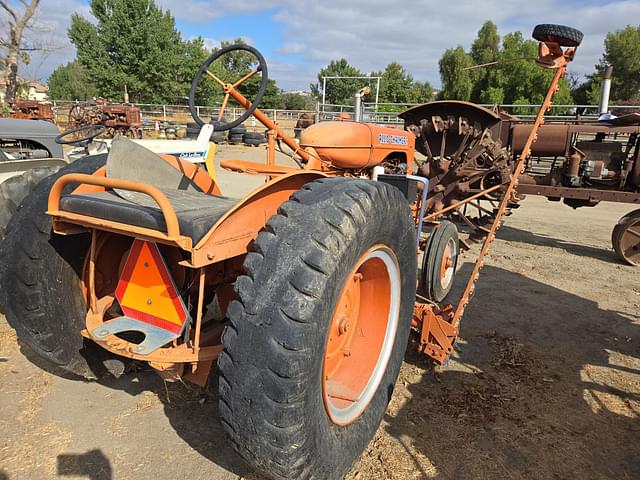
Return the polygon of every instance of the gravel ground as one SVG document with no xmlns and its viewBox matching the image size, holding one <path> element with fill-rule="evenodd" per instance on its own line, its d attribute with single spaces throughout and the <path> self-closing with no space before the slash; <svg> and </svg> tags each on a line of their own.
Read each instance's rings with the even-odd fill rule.
<svg viewBox="0 0 640 480">
<path fill-rule="evenodd" d="M 640 478 L 640 270 L 619 263 L 610 247 L 610 232 L 617 219 L 634 207 L 612 203 L 576 210 L 531 196 L 510 216 L 495 242 L 464 320 L 456 353 L 446 366 L 436 366 L 409 347 L 391 406 L 373 441 L 349 475 L 350 479 L 388 478 L 485 479 Z M 0 315 L 0 474 L 0 480 L 65 478 L 114 479 L 256 479 L 233 452 L 218 422 L 215 385 L 206 392 L 191 385 L 165 384 L 154 374 L 146 371 L 131 372 L 120 379 L 82 382 L 54 375 L 18 345 L 14 334 Z M 224 193 L 237 196 L 260 184 L 260 179 L 220 172 L 220 182 Z M 221 147 L 218 158 L 263 158 L 263 148 Z M 463 256 L 452 298 L 461 287 L 473 263 L 473 251 Z"/>
</svg>

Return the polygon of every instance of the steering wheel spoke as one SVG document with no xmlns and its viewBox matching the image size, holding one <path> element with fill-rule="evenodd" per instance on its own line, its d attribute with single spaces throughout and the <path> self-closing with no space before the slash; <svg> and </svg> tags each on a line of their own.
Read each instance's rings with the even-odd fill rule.
<svg viewBox="0 0 640 480">
<path fill-rule="evenodd" d="M 232 85 L 232 87 L 236 88 L 237 87 L 244 82 L 252 77 L 259 72 L 258 71 L 257 69 L 250 72 L 244 76 Z"/>
<path fill-rule="evenodd" d="M 204 75 L 210 78 L 217 84 L 217 88 L 222 90 L 224 94 L 221 106 L 217 116 L 217 121 L 214 126 L 214 131 L 222 131 L 229 130 L 239 125 L 249 118 L 258 106 L 265 92 L 268 81 L 267 65 L 261 53 L 251 46 L 238 44 L 229 46 L 221 49 L 212 54 L 200 67 L 192 82 L 189 97 L 189 108 L 194 121 L 201 126 L 206 123 L 200 116 L 196 104 L 196 97 L 199 86 Z M 220 58 L 236 52 L 246 52 L 254 58 L 246 63 L 250 69 L 247 73 L 242 72 L 237 74 L 243 76 L 234 82 L 225 83 L 219 76 L 212 72 L 211 65 Z M 245 112 L 236 119 L 228 123 L 219 124 L 232 96 L 239 104 L 245 107 Z M 246 98 L 236 88 L 260 73 L 260 80 L 257 92 L 252 100 Z M 248 57 L 242 57 L 244 61 Z M 225 77 L 227 75 L 219 75 Z"/>
<path fill-rule="evenodd" d="M 55 142 L 59 144 L 67 145 L 77 145 L 81 146 L 87 144 L 97 137 L 103 134 L 107 130 L 106 126 L 98 124 L 90 124 L 67 130 L 55 137 Z"/>
<path fill-rule="evenodd" d="M 208 76 L 214 80 L 224 88 L 226 85 L 226 83 L 219 78 L 214 74 L 208 70 L 205 71 L 205 72 Z"/>
<path fill-rule="evenodd" d="M 226 108 L 230 95 L 229 93 L 226 93 L 223 100 L 222 104 L 220 108 L 217 120 L 220 121 L 222 120 L 225 108 Z"/>
</svg>

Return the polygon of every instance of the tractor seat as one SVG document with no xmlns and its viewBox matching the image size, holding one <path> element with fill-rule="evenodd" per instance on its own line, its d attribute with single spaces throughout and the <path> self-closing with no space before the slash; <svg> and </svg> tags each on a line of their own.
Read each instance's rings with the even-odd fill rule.
<svg viewBox="0 0 640 480">
<path fill-rule="evenodd" d="M 203 192 L 195 183 L 159 156 L 143 147 L 123 137 L 117 137 L 113 142 L 107 159 L 106 170 L 107 177 L 143 182 L 158 188 L 167 198 L 176 213 L 181 235 L 191 238 L 195 246 L 217 221 L 226 213 L 237 204 L 239 200 Z M 60 209 L 69 212 L 166 232 L 167 227 L 161 210 L 152 198 L 141 193 L 118 189 L 106 191 L 63 195 L 60 201 Z"/>
</svg>

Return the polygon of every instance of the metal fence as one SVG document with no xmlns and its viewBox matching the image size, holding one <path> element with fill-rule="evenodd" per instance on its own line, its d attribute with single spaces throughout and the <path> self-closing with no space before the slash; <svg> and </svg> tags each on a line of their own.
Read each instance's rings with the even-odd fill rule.
<svg viewBox="0 0 640 480">
<path fill-rule="evenodd" d="M 262 110 L 269 118 L 277 122 L 282 129 L 292 132 L 296 122 L 301 115 L 311 113 L 317 121 L 336 120 L 346 113 L 355 118 L 355 106 L 351 105 L 322 104 L 318 103 L 315 110 L 298 110 L 266 109 Z M 168 126 L 183 127 L 193 121 L 188 105 L 146 104 L 135 104 L 141 111 L 143 122 L 146 128 L 155 128 L 156 123 L 162 123 L 161 127 Z M 398 116 L 400 112 L 421 104 L 411 103 L 363 103 L 362 120 L 368 122 L 395 125 L 404 123 Z M 594 119 L 598 117 L 598 105 L 553 105 L 547 118 L 554 120 Z M 500 110 L 517 116 L 523 120 L 533 119 L 540 105 L 505 104 L 499 106 Z M 69 109 L 76 103 L 71 101 L 52 101 L 56 123 L 66 127 Z M 197 113 L 203 120 L 216 119 L 221 108 L 218 104 L 213 106 L 196 106 Z M 225 121 L 237 120 L 246 110 L 240 107 L 226 107 L 224 114 Z M 640 111 L 640 105 L 611 105 L 609 111 Z M 263 128 L 256 119 L 252 117 L 246 121 L 246 126 L 258 129 Z M 497 106 L 484 104 L 480 106 L 492 109 Z"/>
</svg>

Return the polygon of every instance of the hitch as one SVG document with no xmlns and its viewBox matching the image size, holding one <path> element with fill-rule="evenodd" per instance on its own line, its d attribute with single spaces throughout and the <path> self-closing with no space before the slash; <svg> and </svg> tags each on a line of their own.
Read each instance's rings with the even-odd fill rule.
<svg viewBox="0 0 640 480">
<path fill-rule="evenodd" d="M 451 353 L 459 331 L 458 325 L 453 323 L 454 315 L 454 310 L 452 305 L 447 305 L 442 309 L 434 305 L 423 303 L 415 303 L 412 325 L 415 329 L 420 330 L 420 343 L 418 350 L 434 359 L 440 364 L 444 363 Z"/>
</svg>

